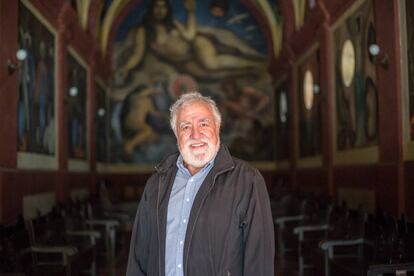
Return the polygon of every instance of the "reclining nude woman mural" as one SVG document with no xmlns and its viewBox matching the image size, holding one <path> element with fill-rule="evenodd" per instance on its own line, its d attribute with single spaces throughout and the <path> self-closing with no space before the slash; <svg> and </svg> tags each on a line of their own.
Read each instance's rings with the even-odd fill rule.
<svg viewBox="0 0 414 276">
<path fill-rule="evenodd" d="M 176 66 L 179 71 L 188 73 L 199 78 L 218 78 L 230 75 L 239 75 L 256 72 L 263 72 L 263 66 L 264 56 L 253 50 L 234 36 L 230 38 L 228 42 L 224 41 L 218 41 L 213 32 L 197 26 L 195 9 L 196 5 L 195 0 L 185 0 L 184 5 L 187 15 L 187 20 L 184 24 L 173 18 L 170 3 L 166 0 L 152 0 L 142 25 L 131 31 L 128 39 L 132 40 L 129 44 L 132 53 L 126 61 L 117 68 L 117 73 L 116 80 L 124 80 L 129 71 L 142 62 L 147 49 L 152 51 L 152 53 L 167 62 Z M 119 48 L 122 53 L 123 47 Z M 219 43 L 223 45 L 216 45 Z"/>
<path fill-rule="evenodd" d="M 238 1 L 231 0 L 228 4 L 233 5 L 232 12 L 223 18 L 215 18 L 207 12 L 206 2 L 193 0 L 176 1 L 158 0 L 140 2 L 140 15 L 134 14 L 136 22 L 122 38 L 117 40 L 114 46 L 114 76 L 111 96 L 112 114 L 112 161 L 117 162 L 149 163 L 156 162 L 168 151 L 176 150 L 173 134 L 165 128 L 168 116 L 168 106 L 181 94 L 195 89 L 221 103 L 229 103 L 231 95 L 223 87 L 223 83 L 231 79 L 241 91 L 258 91 L 266 101 L 252 100 L 261 106 L 251 108 L 250 115 L 258 109 L 256 116 L 241 116 L 234 121 L 252 121 L 251 125 L 256 125 L 255 129 L 266 128 L 266 137 L 273 126 L 272 88 L 270 78 L 266 68 L 266 42 L 256 22 L 247 9 Z M 262 161 L 271 161 L 273 157 L 272 151 L 260 149 L 260 145 L 250 145 L 250 151 L 242 153 L 244 158 L 253 160 L 259 156 Z M 228 141 L 230 147 L 238 148 L 234 144 L 249 140 L 229 131 L 223 132 L 223 141 Z M 134 113 L 139 115 L 139 126 L 133 126 L 138 120 L 131 120 Z M 265 114 L 266 120 L 256 120 Z M 143 86 L 147 89 L 136 89 Z M 237 135 L 241 139 L 234 139 Z"/>
</svg>

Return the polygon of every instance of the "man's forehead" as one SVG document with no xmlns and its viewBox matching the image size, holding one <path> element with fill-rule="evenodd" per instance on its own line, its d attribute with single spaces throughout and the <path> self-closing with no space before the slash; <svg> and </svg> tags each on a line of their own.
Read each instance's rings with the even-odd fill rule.
<svg viewBox="0 0 414 276">
<path fill-rule="evenodd" d="M 213 115 L 213 111 L 211 107 L 207 104 L 203 102 L 194 102 L 184 106 L 178 111 L 179 117 L 186 115 L 186 116 L 196 114 L 205 114 L 205 117 L 212 117 Z"/>
<path fill-rule="evenodd" d="M 190 118 L 186 120 L 186 119 L 179 120 L 179 124 L 180 124 L 183 125 L 181 124 L 191 123 L 192 119 L 196 119 L 197 122 L 214 122 L 214 120 L 212 118 L 208 117 L 202 117 L 200 118 Z"/>
</svg>

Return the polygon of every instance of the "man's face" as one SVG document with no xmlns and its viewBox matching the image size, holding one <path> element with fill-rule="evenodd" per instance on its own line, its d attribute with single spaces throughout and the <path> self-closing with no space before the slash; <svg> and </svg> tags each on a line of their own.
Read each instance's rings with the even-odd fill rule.
<svg viewBox="0 0 414 276">
<path fill-rule="evenodd" d="M 215 120 L 213 113 L 209 105 L 203 102 L 195 102 L 178 110 L 177 119 L 177 140 L 179 149 L 189 171 L 193 174 L 203 167 L 214 157 L 218 150 L 220 142 L 219 131 L 220 126 L 218 124 Z"/>
</svg>

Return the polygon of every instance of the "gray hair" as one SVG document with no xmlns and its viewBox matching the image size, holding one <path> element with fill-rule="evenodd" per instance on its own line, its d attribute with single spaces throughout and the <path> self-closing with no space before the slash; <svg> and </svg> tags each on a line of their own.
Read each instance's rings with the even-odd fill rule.
<svg viewBox="0 0 414 276">
<path fill-rule="evenodd" d="M 210 108 L 213 113 L 215 120 L 218 125 L 221 125 L 222 119 L 221 114 L 219 110 L 215 101 L 209 97 L 204 96 L 197 92 L 190 92 L 181 95 L 178 99 L 170 108 L 170 125 L 175 135 L 177 135 L 177 127 L 176 125 L 177 121 L 177 117 L 178 111 L 187 106 L 193 103 L 198 102 L 202 102 L 207 104 Z"/>
</svg>

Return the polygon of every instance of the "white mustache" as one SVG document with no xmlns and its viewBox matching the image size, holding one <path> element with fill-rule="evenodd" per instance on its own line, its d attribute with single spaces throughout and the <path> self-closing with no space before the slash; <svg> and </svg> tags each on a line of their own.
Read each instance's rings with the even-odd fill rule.
<svg viewBox="0 0 414 276">
<path fill-rule="evenodd" d="M 190 139 L 185 142 L 185 147 L 189 147 L 191 144 L 202 143 L 207 143 L 205 144 L 210 145 L 210 141 L 207 138 L 203 137 L 204 138 L 196 139 Z"/>
</svg>

